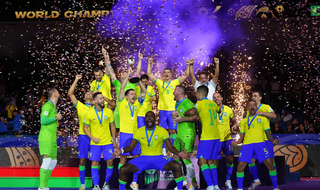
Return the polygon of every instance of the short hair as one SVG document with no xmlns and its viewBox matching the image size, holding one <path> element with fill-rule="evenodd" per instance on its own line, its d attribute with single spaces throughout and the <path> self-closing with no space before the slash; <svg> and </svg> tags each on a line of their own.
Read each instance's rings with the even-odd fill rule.
<svg viewBox="0 0 320 190">
<path fill-rule="evenodd" d="M 197 92 L 200 92 L 203 96 L 207 97 L 208 93 L 209 90 L 207 86 L 203 85 L 202 85 L 197 88 Z"/>
<path fill-rule="evenodd" d="M 96 72 L 98 72 L 102 70 L 98 67 L 95 67 L 93 71 Z"/>
<path fill-rule="evenodd" d="M 258 93 L 261 98 L 263 95 L 261 91 L 259 90 L 254 90 L 253 89 L 252 94 L 254 93 Z"/>
<path fill-rule="evenodd" d="M 186 88 L 184 87 L 185 86 L 179 85 L 175 87 L 178 88 L 179 88 L 181 93 L 185 96 L 186 94 Z"/>
<path fill-rule="evenodd" d="M 13 113 L 15 112 L 18 113 L 18 110 L 14 110 Z"/>
<path fill-rule="evenodd" d="M 152 113 L 152 114 L 155 118 L 155 113 L 152 111 L 148 111 L 145 115 L 145 117 L 148 113 Z"/>
<path fill-rule="evenodd" d="M 95 94 L 94 92 L 93 99 L 96 99 L 99 94 L 103 95 L 102 94 L 101 92 L 96 92 Z"/>
<path fill-rule="evenodd" d="M 172 72 L 170 68 L 165 68 L 164 71 L 166 70 L 170 70 L 168 71 Z"/>
<path fill-rule="evenodd" d="M 47 94 L 49 99 L 52 97 L 56 90 L 55 88 L 51 88 L 49 89 Z"/>
<path fill-rule="evenodd" d="M 133 89 L 129 89 L 125 91 L 125 96 L 127 96 L 130 92 L 131 91 L 135 91 Z"/>
<path fill-rule="evenodd" d="M 208 73 L 204 71 L 201 72 L 197 75 L 201 76 L 199 75 L 206 75 L 204 76 L 208 77 Z"/>
<path fill-rule="evenodd" d="M 141 79 L 145 79 L 149 80 L 149 79 L 148 75 L 144 74 L 142 75 L 141 75 L 140 79 L 143 80 Z"/>
<path fill-rule="evenodd" d="M 247 104 L 248 106 L 250 102 L 255 102 L 253 103 L 258 104 L 253 100 L 249 100 Z"/>
</svg>

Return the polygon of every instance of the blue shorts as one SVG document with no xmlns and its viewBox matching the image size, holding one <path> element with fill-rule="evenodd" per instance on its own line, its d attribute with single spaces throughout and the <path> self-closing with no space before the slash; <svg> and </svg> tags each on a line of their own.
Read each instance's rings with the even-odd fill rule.
<svg viewBox="0 0 320 190">
<path fill-rule="evenodd" d="M 129 146 L 133 138 L 133 134 L 126 133 L 120 132 L 120 149 Z M 120 154 L 123 155 L 140 155 L 141 153 L 140 143 L 138 141 L 138 144 L 136 146 L 133 151 L 126 153 Z"/>
<path fill-rule="evenodd" d="M 262 143 L 255 143 L 251 144 L 243 145 L 239 154 L 239 161 L 244 162 L 251 163 L 254 153 L 255 154 L 260 163 L 267 159 L 271 158 L 271 156 L 267 148 L 267 146 L 265 142 L 260 142 Z"/>
<path fill-rule="evenodd" d="M 90 146 L 90 143 L 91 139 L 86 135 L 81 135 L 80 133 L 78 140 L 78 158 L 82 158 L 87 159 L 88 157 L 89 150 Z"/>
<path fill-rule="evenodd" d="M 135 165 L 139 170 L 139 171 L 143 171 L 151 169 L 162 170 L 165 166 L 166 164 L 172 161 L 174 161 L 174 159 L 162 155 L 156 156 L 149 156 L 143 155 L 129 161 L 128 163 Z"/>
<path fill-rule="evenodd" d="M 101 159 L 101 153 L 103 156 L 104 160 L 108 160 L 113 158 L 113 155 L 114 149 L 112 144 L 108 144 L 110 145 L 90 145 L 90 154 L 89 159 L 92 161 L 100 161 Z"/>
<path fill-rule="evenodd" d="M 267 147 L 268 153 L 269 153 L 271 158 L 274 158 L 274 154 L 273 143 L 271 141 L 267 140 L 265 142 Z M 258 159 L 257 155 L 255 153 L 253 156 L 253 159 Z M 260 163 L 262 163 L 264 162 L 259 160 Z"/>
<path fill-rule="evenodd" d="M 142 128 L 140 127 L 146 126 L 145 117 L 141 116 L 138 116 L 137 119 L 138 128 Z"/>
<path fill-rule="evenodd" d="M 173 111 L 169 111 L 159 110 L 159 126 L 164 128 L 165 129 L 177 130 L 177 126 L 174 126 L 173 123 L 172 115 L 171 117 Z"/>
<path fill-rule="evenodd" d="M 215 139 L 217 140 L 200 140 L 199 142 L 197 154 L 197 158 L 203 158 L 207 160 L 216 160 L 221 159 L 221 146 L 220 139 Z"/>
<path fill-rule="evenodd" d="M 231 142 L 234 140 L 229 139 L 231 140 L 224 141 L 219 143 L 221 143 L 221 149 L 225 155 L 226 157 L 230 155 L 234 155 L 234 149 L 231 145 Z"/>
<path fill-rule="evenodd" d="M 273 143 L 271 141 L 267 140 L 265 142 L 267 146 L 267 149 L 269 153 L 271 158 L 274 158 L 274 154 Z"/>
</svg>

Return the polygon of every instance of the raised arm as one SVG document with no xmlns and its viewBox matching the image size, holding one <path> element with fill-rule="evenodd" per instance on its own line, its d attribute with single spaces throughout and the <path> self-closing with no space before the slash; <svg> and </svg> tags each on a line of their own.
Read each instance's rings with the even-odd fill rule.
<svg viewBox="0 0 320 190">
<path fill-rule="evenodd" d="M 122 82 L 119 95 L 119 101 L 122 101 L 125 96 L 125 87 L 129 79 L 129 78 L 133 71 L 132 71 L 131 67 L 129 67 L 128 74 L 126 78 Z"/>
<path fill-rule="evenodd" d="M 194 75 L 193 66 L 194 62 L 194 58 L 191 58 L 190 63 L 190 65 L 189 72 L 192 85 L 194 86 L 196 82 L 196 77 Z"/>
<path fill-rule="evenodd" d="M 108 98 L 104 96 L 103 97 L 106 102 L 108 102 L 108 108 L 111 109 L 115 109 L 116 108 L 116 104 L 114 100 L 113 102 L 113 100 Z"/>
<path fill-rule="evenodd" d="M 138 58 L 139 58 L 136 70 L 135 75 L 138 76 L 139 76 L 141 71 L 141 67 L 143 56 L 144 55 L 140 53 L 140 51 L 139 49 Z"/>
<path fill-rule="evenodd" d="M 153 75 L 151 70 L 151 66 L 153 63 L 153 58 L 149 58 L 148 60 L 148 64 L 147 73 L 148 77 L 150 78 L 153 83 L 155 83 L 157 78 Z"/>
<path fill-rule="evenodd" d="M 199 119 L 200 119 L 198 114 L 193 115 L 190 117 L 188 117 L 182 118 L 180 114 L 177 115 L 179 116 L 174 116 L 173 114 L 173 120 L 178 123 L 185 122 L 190 122 L 199 121 Z"/>
<path fill-rule="evenodd" d="M 190 61 L 189 60 L 185 60 L 187 61 L 185 62 L 187 67 L 184 75 L 183 75 L 179 77 L 180 83 L 182 83 L 187 79 L 189 75 L 190 65 Z"/>
<path fill-rule="evenodd" d="M 142 80 L 139 80 L 139 84 L 141 89 L 141 95 L 140 93 L 139 98 L 144 99 L 146 94 L 147 94 L 147 91 L 145 87 L 141 81 Z"/>
<path fill-rule="evenodd" d="M 215 73 L 212 80 L 213 80 L 214 83 L 217 84 L 219 76 L 219 59 L 215 57 L 214 60 L 215 65 L 216 65 L 215 69 Z"/>
<path fill-rule="evenodd" d="M 82 78 L 82 75 L 76 75 L 76 77 L 73 83 L 69 89 L 68 92 L 69 98 L 70 96 L 71 102 L 74 104 L 72 105 L 76 105 L 78 100 L 77 99 L 74 94 L 75 89 L 78 81 Z"/>
<path fill-rule="evenodd" d="M 104 60 L 105 64 L 105 71 L 107 75 L 110 75 L 112 82 L 117 79 L 113 69 L 111 65 L 111 63 L 110 58 L 108 53 L 104 48 L 103 46 L 102 48 L 102 52 L 104 56 L 105 62 Z"/>
</svg>

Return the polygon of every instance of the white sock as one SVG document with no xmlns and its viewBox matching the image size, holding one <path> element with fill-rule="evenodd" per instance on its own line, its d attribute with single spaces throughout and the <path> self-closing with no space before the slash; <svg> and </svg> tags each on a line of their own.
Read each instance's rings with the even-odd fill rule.
<svg viewBox="0 0 320 190">
<path fill-rule="evenodd" d="M 132 182 L 131 184 L 136 184 L 136 182 Z"/>
<path fill-rule="evenodd" d="M 231 180 L 227 180 L 226 182 L 227 186 L 231 186 Z"/>
<path fill-rule="evenodd" d="M 261 182 L 260 181 L 260 179 L 253 180 L 257 183 Z"/>
<path fill-rule="evenodd" d="M 215 189 L 219 189 L 219 186 L 217 185 L 214 186 Z"/>
</svg>

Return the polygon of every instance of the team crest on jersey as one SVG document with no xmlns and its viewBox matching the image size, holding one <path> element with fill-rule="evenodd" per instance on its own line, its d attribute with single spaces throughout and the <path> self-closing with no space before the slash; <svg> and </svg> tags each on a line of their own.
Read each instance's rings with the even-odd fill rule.
<svg viewBox="0 0 320 190">
<path fill-rule="evenodd" d="M 261 123 L 261 119 L 257 119 L 257 122 L 260 123 Z"/>
<path fill-rule="evenodd" d="M 53 152 L 53 150 L 51 150 L 51 155 Z"/>
<path fill-rule="evenodd" d="M 148 93 L 148 96 L 150 96 L 150 93 Z"/>
<path fill-rule="evenodd" d="M 180 113 L 184 112 L 183 111 L 182 107 L 180 110 Z"/>
<path fill-rule="evenodd" d="M 104 116 L 104 119 L 107 120 L 107 116 Z"/>
<path fill-rule="evenodd" d="M 155 140 L 158 140 L 158 135 L 155 135 Z"/>
<path fill-rule="evenodd" d="M 228 113 L 224 112 L 224 116 L 227 116 L 227 114 Z"/>
<path fill-rule="evenodd" d="M 46 111 L 45 110 L 44 115 L 48 116 L 48 111 Z"/>
<path fill-rule="evenodd" d="M 170 89 L 173 89 L 172 85 L 171 87 L 170 85 Z"/>
</svg>

